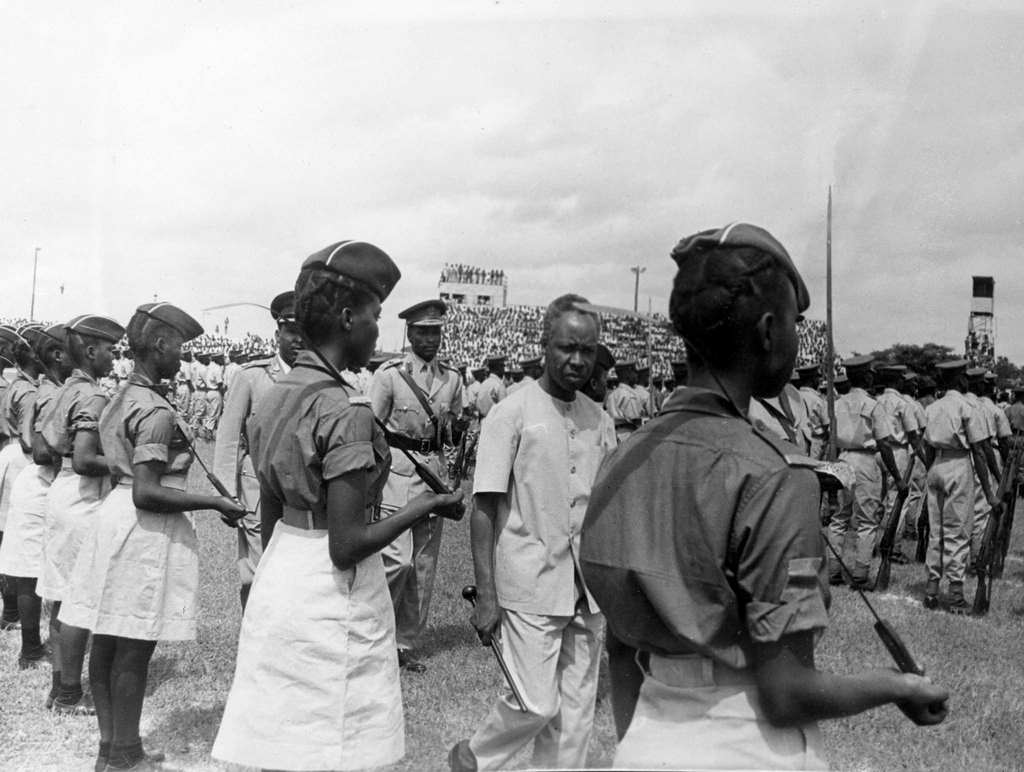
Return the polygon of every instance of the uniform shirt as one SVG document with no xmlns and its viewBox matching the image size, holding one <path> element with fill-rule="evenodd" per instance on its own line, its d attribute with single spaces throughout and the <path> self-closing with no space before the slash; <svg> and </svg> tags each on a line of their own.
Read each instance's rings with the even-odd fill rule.
<svg viewBox="0 0 1024 772">
<path fill-rule="evenodd" d="M 323 367 L 312 352 L 301 351 L 291 371 L 276 382 L 261 400 L 247 425 L 251 454 L 257 461 L 257 472 L 261 485 L 284 505 L 323 516 L 326 510 L 326 483 L 351 471 L 364 470 L 370 474 L 366 515 L 367 522 L 373 520 L 379 508 L 380 494 L 388 472 L 390 453 L 382 431 L 376 424 L 368 403 L 353 386 L 340 384 L 319 368 Z"/>
<path fill-rule="evenodd" d="M 75 434 L 80 431 L 98 431 L 100 417 L 109 400 L 106 393 L 97 380 L 80 369 L 75 369 L 51 402 L 46 415 L 43 418 L 41 434 L 49 447 L 62 457 L 69 458 L 73 455 Z"/>
<path fill-rule="evenodd" d="M 642 417 L 651 417 L 650 406 L 650 391 L 645 387 L 641 385 L 633 386 L 633 389 L 639 402 Z"/>
<path fill-rule="evenodd" d="M 153 382 L 142 373 L 133 372 L 127 379 L 127 384 L 111 401 L 100 417 L 99 424 L 100 441 L 104 456 L 113 476 L 121 480 L 130 480 L 133 476 L 133 465 L 154 461 L 165 463 L 164 475 L 185 475 L 192 462 L 189 441 L 177 422 L 174 407 L 153 390 Z"/>
<path fill-rule="evenodd" d="M 876 450 L 879 441 L 892 436 L 894 431 L 887 411 L 862 388 L 854 387 L 847 394 L 839 396 L 835 403 L 835 430 L 837 447 L 842 450 Z"/>
<path fill-rule="evenodd" d="M 195 360 L 191 364 L 191 372 L 190 372 L 193 389 L 198 390 L 206 390 L 206 385 L 205 376 L 206 368 L 203 364 Z"/>
<path fill-rule="evenodd" d="M 223 367 L 219 364 L 215 362 L 211 362 L 206 368 L 204 376 L 207 390 L 219 390 L 224 383 L 223 372 Z"/>
<path fill-rule="evenodd" d="M 491 373 L 480 386 L 477 397 L 476 404 L 477 410 L 482 418 L 487 416 L 492 408 L 498 403 L 507 397 L 507 391 L 502 380 L 496 374 Z"/>
<path fill-rule="evenodd" d="M 1019 432 L 1024 430 L 1024 403 L 1018 401 L 1013 403 L 1007 408 L 1006 413 L 1008 419 L 1011 425 L 1012 429 Z"/>
<path fill-rule="evenodd" d="M 766 428 L 775 436 L 794 445 L 802 454 L 809 453 L 811 438 L 810 422 L 805 404 L 797 389 L 790 384 L 786 384 L 779 396 L 768 398 L 752 398 L 749 403 L 748 416 L 757 428 Z M 758 420 L 764 425 L 758 427 Z"/>
<path fill-rule="evenodd" d="M 913 413 L 914 419 L 917 424 L 919 432 L 923 432 L 926 425 L 926 418 L 924 406 L 920 402 L 909 395 L 903 394 L 903 398 Z"/>
<path fill-rule="evenodd" d="M 828 588 L 819 515 L 820 488 L 812 470 L 787 466 L 785 444 L 747 422 L 725 398 L 704 388 L 677 389 L 663 406 L 661 414 L 632 435 L 605 465 L 594 488 L 583 531 L 581 567 L 615 637 L 640 650 L 667 655 L 701 653 L 734 668 L 750 667 L 752 643 L 777 641 L 789 633 L 822 631 L 827 625 Z"/>
<path fill-rule="evenodd" d="M 31 447 L 31 436 L 23 434 L 24 423 L 22 419 L 33 403 L 33 395 L 37 388 L 37 383 L 20 370 L 5 394 L 1 408 L 11 437 L 19 436 L 24 447 Z"/>
<path fill-rule="evenodd" d="M 805 407 L 809 423 L 811 437 L 819 439 L 823 438 L 830 424 L 829 419 L 827 403 L 823 396 L 814 388 L 805 385 L 798 390 Z"/>
<path fill-rule="evenodd" d="M 887 411 L 892 429 L 892 438 L 895 443 L 902 446 L 909 442 L 908 433 L 921 431 L 913 411 L 909 409 L 903 395 L 895 389 L 885 388 L 883 392 L 877 399 L 877 403 Z"/>
<path fill-rule="evenodd" d="M 639 422 L 643 409 L 639 397 L 633 388 L 624 383 L 619 383 L 617 387 L 608 394 L 605 403 L 605 407 L 613 420 L 617 422 Z"/>
<path fill-rule="evenodd" d="M 1005 412 L 999 409 L 989 396 L 984 396 L 979 398 L 980 403 L 987 416 L 992 437 L 1000 439 L 1012 436 L 1013 432 Z"/>
<path fill-rule="evenodd" d="M 993 439 L 995 435 L 995 426 L 993 421 L 987 412 L 978 396 L 968 391 L 962 395 L 965 399 L 978 414 L 980 416 L 982 429 L 984 434 L 984 439 Z"/>
<path fill-rule="evenodd" d="M 224 406 L 217 430 L 213 464 L 214 474 L 231 489 L 238 490 L 242 475 L 255 476 L 255 468 L 249 454 L 249 445 L 246 424 L 255 412 L 259 403 L 273 385 L 291 370 L 278 355 L 267 359 L 250 362 L 241 367 L 225 397 Z"/>
<path fill-rule="evenodd" d="M 192 381 L 191 376 L 191 363 L 183 361 L 180 366 L 176 374 L 174 379 L 176 386 L 190 386 Z"/>
<path fill-rule="evenodd" d="M 32 406 L 26 410 L 22 417 L 22 435 L 28 439 L 31 446 L 31 435 L 41 433 L 49 405 L 57 396 L 60 386 L 45 374 L 40 376 L 37 389 L 30 398 Z"/>
<path fill-rule="evenodd" d="M 978 408 L 972 406 L 965 396 L 955 389 L 948 389 L 942 397 L 926 407 L 926 425 L 923 438 L 929 445 L 938 450 L 968 450 L 971 445 L 987 439 L 988 433 L 985 419 Z"/>
<path fill-rule="evenodd" d="M 225 389 L 226 390 L 230 389 L 234 381 L 235 376 L 239 373 L 243 366 L 233 361 L 225 365 L 223 373 L 223 381 Z"/>
<path fill-rule="evenodd" d="M 579 392 L 571 403 L 553 398 L 535 382 L 498 404 L 482 424 L 474 480 L 474 494 L 497 493 L 501 495 L 495 524 L 494 577 L 500 607 L 525 613 L 573 616 L 578 598 L 577 576 L 593 612 L 598 608 L 587 591 L 578 563 L 580 533 L 592 485 L 600 465 L 616 446 L 614 424 L 600 406 Z"/>
</svg>

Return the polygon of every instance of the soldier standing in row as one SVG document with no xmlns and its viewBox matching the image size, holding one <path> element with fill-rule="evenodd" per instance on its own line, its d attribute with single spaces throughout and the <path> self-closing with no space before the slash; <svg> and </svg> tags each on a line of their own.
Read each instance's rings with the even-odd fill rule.
<svg viewBox="0 0 1024 772">
<path fill-rule="evenodd" d="M 203 433 L 204 439 L 213 440 L 216 435 L 217 426 L 223 405 L 224 378 L 223 380 L 224 357 L 221 352 L 217 352 L 212 355 L 210 363 L 206 367 L 205 379 L 207 388 L 206 395 L 206 409 L 204 417 Z"/>
<path fill-rule="evenodd" d="M 923 604 L 926 609 L 938 609 L 940 582 L 945 577 L 949 584 L 948 613 L 965 616 L 970 610 L 963 593 L 964 578 L 969 557 L 975 497 L 975 482 L 979 482 L 984 500 L 992 507 L 998 504 L 989 476 L 985 448 L 988 431 L 980 409 L 972 405 L 963 392 L 967 389 L 967 360 L 955 360 L 935 365 L 944 390 L 944 395 L 926 408 L 925 451 L 928 470 L 926 483 L 930 533 L 926 557 L 927 579 Z"/>
<path fill-rule="evenodd" d="M 271 315 L 277 326 L 275 333 L 276 355 L 246 363 L 235 376 L 232 387 L 227 393 L 223 412 L 217 429 L 213 468 L 216 476 L 235 493 L 235 497 L 247 510 L 245 517 L 237 523 L 238 553 L 237 561 L 241 583 L 240 598 L 244 610 L 262 551 L 260 528 L 260 489 L 255 470 L 257 463 L 251 456 L 247 422 L 255 412 L 261 399 L 278 379 L 289 372 L 302 346 L 301 332 L 295 320 L 294 291 L 287 291 L 276 296 L 271 303 Z"/>
<path fill-rule="evenodd" d="M 444 443 L 451 441 L 452 422 L 462 414 L 462 380 L 457 370 L 437 361 L 442 337 L 443 317 L 448 309 L 442 300 L 432 299 L 415 304 L 400 313 L 399 318 L 405 320 L 411 351 L 381 366 L 370 383 L 369 395 L 375 416 L 386 423 L 388 444 L 395 449 L 381 504 L 381 517 L 386 518 L 401 510 L 419 495 L 429 490 L 401 449 L 407 450 L 442 479 L 448 474 L 443 452 Z M 399 666 L 411 672 L 422 672 L 427 667 L 412 656 L 427 623 L 442 534 L 442 518 L 432 514 L 404 532 L 381 551 L 394 607 Z"/>
<path fill-rule="evenodd" d="M 804 402 L 809 420 L 810 434 L 810 448 L 809 455 L 813 458 L 819 460 L 824 459 L 827 451 L 830 427 L 827 403 L 819 391 L 820 377 L 820 366 L 815 363 L 800 366 L 796 368 L 798 378 L 797 386 Z"/>
<path fill-rule="evenodd" d="M 191 370 L 192 392 L 190 425 L 195 436 L 202 437 L 207 404 L 206 397 L 207 386 L 205 376 L 209 358 L 205 352 L 195 350 Z"/>
<path fill-rule="evenodd" d="M 636 362 L 632 360 L 616 364 L 615 371 L 619 379 L 618 385 L 608 394 L 605 407 L 614 422 L 617 437 L 620 442 L 627 437 L 641 425 L 643 410 L 641 401 L 634 388 L 637 382 Z"/>
<path fill-rule="evenodd" d="M 174 398 L 177 413 L 188 423 L 190 413 L 192 394 L 192 382 L 191 377 L 192 355 L 191 351 L 183 350 L 181 354 L 181 364 L 174 378 L 175 389 Z"/>
<path fill-rule="evenodd" d="M 487 358 L 486 363 L 489 375 L 482 383 L 479 390 L 476 404 L 477 410 L 481 419 L 485 418 L 493 407 L 507 396 L 507 390 L 504 384 L 505 361 L 506 357 L 502 355 L 498 355 Z"/>
</svg>

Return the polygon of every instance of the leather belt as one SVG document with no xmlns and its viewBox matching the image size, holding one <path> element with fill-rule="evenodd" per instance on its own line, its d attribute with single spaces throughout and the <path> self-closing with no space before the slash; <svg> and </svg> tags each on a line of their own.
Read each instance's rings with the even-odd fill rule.
<svg viewBox="0 0 1024 772">
<path fill-rule="evenodd" d="M 439 447 L 435 438 L 414 438 L 389 432 L 387 436 L 388 445 L 392 447 L 425 454 L 438 451 Z"/>
<path fill-rule="evenodd" d="M 718 686 L 749 685 L 755 683 L 753 672 L 749 670 L 739 670 L 728 667 L 712 658 L 696 654 L 670 657 L 639 651 L 637 660 L 644 672 L 659 682 L 678 688 L 696 688 Z"/>
<path fill-rule="evenodd" d="M 326 513 L 322 514 L 318 514 L 306 509 L 295 508 L 287 505 L 283 505 L 282 510 L 282 521 L 288 525 L 303 530 L 327 530 L 327 518 Z"/>
<path fill-rule="evenodd" d="M 965 449 L 954 449 L 936 448 L 935 453 L 937 458 L 952 458 L 965 457 L 970 455 L 970 451 Z"/>
</svg>

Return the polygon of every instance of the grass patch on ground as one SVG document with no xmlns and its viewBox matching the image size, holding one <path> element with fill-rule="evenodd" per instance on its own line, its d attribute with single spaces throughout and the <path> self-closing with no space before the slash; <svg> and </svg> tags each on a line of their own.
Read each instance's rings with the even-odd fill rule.
<svg viewBox="0 0 1024 772">
<path fill-rule="evenodd" d="M 995 583 L 991 613 L 984 619 L 956 618 L 943 613 L 925 611 L 919 603 L 925 573 L 922 565 L 894 566 L 891 592 L 872 598 L 882 615 L 894 625 L 932 678 L 951 689 L 950 718 L 940 727 L 918 729 L 892 706 L 823 725 L 829 761 L 838 770 L 1018 769 L 1024 766 L 1024 698 L 1019 688 L 1024 682 L 1024 540 L 1017 532 L 1004 579 Z M 209 756 L 232 677 L 240 617 L 234 535 L 211 512 L 195 513 L 201 545 L 200 622 L 197 642 L 157 645 L 141 726 L 147 747 L 165 751 L 168 769 L 207 770 L 225 769 Z M 449 746 L 472 733 L 502 688 L 501 676 L 489 650 L 480 646 L 468 621 L 471 610 L 460 594 L 463 586 L 473 581 L 468 522 L 446 522 L 430 627 L 420 652 L 429 668 L 424 674 L 402 674 L 408 754 L 395 770 L 444 770 Z M 50 669 L 17 670 L 18 633 L 0 633 L 0 768 L 7 770 L 92 770 L 98 736 L 94 718 L 58 718 L 41 707 L 50 683 Z M 891 665 L 888 656 L 872 630 L 868 611 L 851 591 L 839 587 L 833 595 L 831 627 L 817 649 L 819 667 L 841 673 Z M 594 767 L 608 766 L 614 752 L 614 733 L 608 700 L 606 667 L 602 669 L 590 763 Z M 190 482 L 195 488 L 213 493 L 200 470 L 193 468 Z M 204 458 L 213 455 L 210 443 L 200 443 Z M 527 750 L 516 761 L 524 767 L 530 759 Z"/>
</svg>

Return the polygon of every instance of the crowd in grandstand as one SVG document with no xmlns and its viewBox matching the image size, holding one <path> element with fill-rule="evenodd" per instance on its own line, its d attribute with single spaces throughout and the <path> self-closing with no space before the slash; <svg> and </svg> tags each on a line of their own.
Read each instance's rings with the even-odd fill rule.
<svg viewBox="0 0 1024 772">
<path fill-rule="evenodd" d="M 506 283 L 505 271 L 496 269 L 484 269 L 462 264 L 445 264 L 441 274 L 441 282 L 477 284 L 502 285 Z"/>
</svg>

